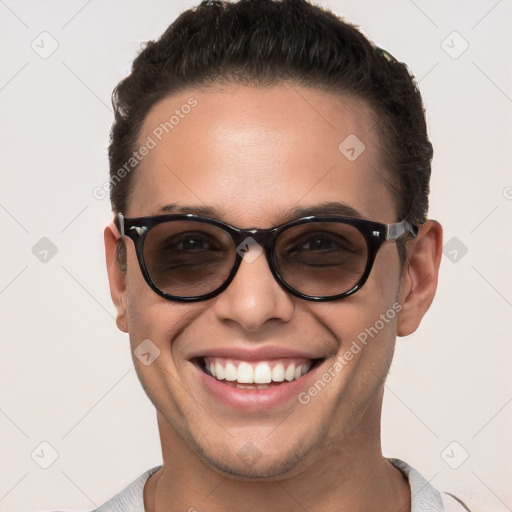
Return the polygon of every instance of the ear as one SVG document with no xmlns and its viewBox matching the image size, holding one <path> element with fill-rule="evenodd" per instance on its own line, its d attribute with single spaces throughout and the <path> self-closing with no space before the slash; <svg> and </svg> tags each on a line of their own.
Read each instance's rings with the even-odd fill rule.
<svg viewBox="0 0 512 512">
<path fill-rule="evenodd" d="M 420 226 L 417 238 L 410 242 L 407 248 L 408 261 L 404 262 L 405 268 L 401 279 L 400 300 L 402 307 L 397 319 L 397 336 L 406 336 L 413 333 L 418 327 L 423 317 L 429 308 L 436 292 L 438 276 L 442 253 L 442 227 L 437 221 L 429 220 Z"/>
<path fill-rule="evenodd" d="M 106 263 L 109 282 L 110 291 L 113 302 L 116 308 L 116 324 L 120 330 L 127 333 L 128 331 L 126 312 L 127 307 L 127 294 L 125 274 L 121 270 L 116 258 L 117 246 L 120 234 L 113 222 L 105 227 L 104 236 Z"/>
</svg>

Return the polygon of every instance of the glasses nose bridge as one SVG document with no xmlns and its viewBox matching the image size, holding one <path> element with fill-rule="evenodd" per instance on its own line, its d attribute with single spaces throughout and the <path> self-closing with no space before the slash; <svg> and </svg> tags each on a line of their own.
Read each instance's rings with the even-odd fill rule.
<svg viewBox="0 0 512 512">
<path fill-rule="evenodd" d="M 248 238 L 252 238 L 254 240 L 263 248 L 265 253 L 267 256 L 270 254 L 270 250 L 275 237 L 275 228 L 261 229 L 255 229 L 242 229 L 238 231 L 237 236 L 238 240 L 238 244 L 245 242 Z"/>
</svg>

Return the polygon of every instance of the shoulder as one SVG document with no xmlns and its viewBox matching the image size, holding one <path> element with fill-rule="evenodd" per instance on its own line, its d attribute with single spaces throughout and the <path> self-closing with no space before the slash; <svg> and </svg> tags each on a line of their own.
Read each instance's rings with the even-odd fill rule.
<svg viewBox="0 0 512 512">
<path fill-rule="evenodd" d="M 143 495 L 145 483 L 152 474 L 162 467 L 160 466 L 156 466 L 140 475 L 140 476 L 121 491 L 101 506 L 90 512 L 145 512 Z"/>
<path fill-rule="evenodd" d="M 144 504 L 143 493 L 145 484 L 149 477 L 162 466 L 157 466 L 145 472 L 132 482 L 125 488 L 105 503 L 103 505 L 91 512 L 144 512 Z"/>
<path fill-rule="evenodd" d="M 471 509 L 459 498 L 447 492 L 440 492 L 436 489 L 416 470 L 404 461 L 397 459 L 388 459 L 388 461 L 401 471 L 405 478 L 408 482 L 411 490 L 411 512 L 417 512 L 427 510 L 434 512 L 471 512 Z"/>
</svg>

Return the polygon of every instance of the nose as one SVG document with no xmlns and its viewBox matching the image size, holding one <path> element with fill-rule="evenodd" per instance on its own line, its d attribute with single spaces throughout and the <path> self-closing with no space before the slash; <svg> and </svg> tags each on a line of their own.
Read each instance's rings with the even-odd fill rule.
<svg viewBox="0 0 512 512">
<path fill-rule="evenodd" d="M 256 244 L 248 246 L 236 275 L 228 287 L 217 297 L 213 307 L 216 315 L 221 321 L 237 323 L 245 330 L 253 332 L 259 330 L 268 320 L 279 320 L 285 322 L 291 321 L 294 311 L 295 298 L 284 289 L 276 280 L 272 274 L 264 253 Z"/>
</svg>

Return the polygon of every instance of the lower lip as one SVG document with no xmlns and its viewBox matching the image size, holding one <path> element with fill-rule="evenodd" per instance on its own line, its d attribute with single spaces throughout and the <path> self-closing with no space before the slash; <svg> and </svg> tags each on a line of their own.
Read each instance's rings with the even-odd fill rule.
<svg viewBox="0 0 512 512">
<path fill-rule="evenodd" d="M 278 407 L 294 399 L 298 402 L 298 395 L 308 387 L 316 372 L 323 364 L 319 364 L 307 373 L 298 379 L 288 382 L 286 381 L 278 385 L 262 389 L 243 389 L 227 384 L 225 380 L 221 381 L 207 374 L 195 363 L 194 368 L 199 374 L 199 378 L 206 388 L 217 400 L 230 407 L 240 409 L 255 411 L 262 411 Z"/>
</svg>

